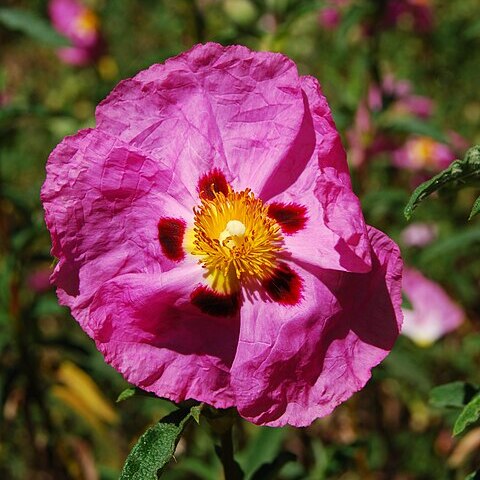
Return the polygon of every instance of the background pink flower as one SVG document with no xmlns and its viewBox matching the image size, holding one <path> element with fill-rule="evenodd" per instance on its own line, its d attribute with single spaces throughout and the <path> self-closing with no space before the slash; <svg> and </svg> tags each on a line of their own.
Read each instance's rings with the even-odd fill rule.
<svg viewBox="0 0 480 480">
<path fill-rule="evenodd" d="M 437 224 L 429 223 L 413 222 L 401 232 L 401 243 L 408 247 L 423 247 L 433 242 L 437 238 L 438 234 L 438 229 Z"/>
<path fill-rule="evenodd" d="M 397 167 L 415 170 L 420 170 L 439 171 L 449 166 L 452 161 L 456 158 L 454 151 L 448 145 L 439 142 L 427 136 L 414 136 L 407 140 L 403 146 L 393 152 L 393 162 Z"/>
<path fill-rule="evenodd" d="M 84 330 L 93 338 L 107 360 L 132 383 L 176 402 L 191 398 L 222 408 L 236 406 L 241 416 L 257 424 L 303 426 L 328 413 L 367 383 L 371 369 L 387 355 L 398 334 L 401 321 L 400 283 L 402 264 L 397 246 L 387 236 L 364 223 L 358 200 L 352 191 L 345 155 L 325 98 L 315 78 L 298 76 L 294 63 L 282 55 L 208 43 L 121 82 L 96 110 L 97 127 L 66 138 L 50 155 L 42 195 L 55 256 L 60 260 L 52 276 L 61 302 L 69 307 Z"/>
<path fill-rule="evenodd" d="M 49 5 L 49 12 L 52 23 L 55 29 L 71 41 L 72 47 L 65 47 L 58 50 L 59 57 L 65 62 L 73 65 L 82 66 L 97 60 L 104 50 L 104 42 L 100 30 L 100 21 L 94 12 L 76 0 L 50 0 Z"/>
<path fill-rule="evenodd" d="M 386 10 L 384 15 L 383 22 L 386 27 L 397 27 L 401 22 L 411 24 L 412 29 L 420 33 L 425 33 L 429 31 L 433 28 L 433 9 L 430 0 L 389 0 L 387 3 Z"/>
<path fill-rule="evenodd" d="M 428 346 L 447 333 L 457 328 L 464 321 L 464 311 L 454 303 L 439 285 L 423 276 L 420 272 L 411 268 L 405 268 L 402 282 L 403 292 L 412 305 L 412 309 L 403 308 L 404 321 L 401 333 L 409 337 L 416 343 L 422 346 Z"/>
</svg>

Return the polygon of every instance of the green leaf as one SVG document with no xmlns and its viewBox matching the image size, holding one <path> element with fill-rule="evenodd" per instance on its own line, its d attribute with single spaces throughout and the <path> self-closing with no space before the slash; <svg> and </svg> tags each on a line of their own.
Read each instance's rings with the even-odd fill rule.
<svg viewBox="0 0 480 480">
<path fill-rule="evenodd" d="M 121 402 L 129 398 L 130 398 L 136 394 L 136 388 L 128 388 L 124 390 L 118 395 L 118 396 L 116 400 L 117 403 Z"/>
<path fill-rule="evenodd" d="M 480 212 L 480 195 L 476 200 L 472 208 L 471 212 L 469 216 L 469 220 L 470 220 L 476 215 Z"/>
<path fill-rule="evenodd" d="M 251 476 L 250 480 L 274 480 L 278 478 L 278 474 L 285 464 L 296 460 L 296 455 L 290 452 L 286 451 L 282 451 L 272 462 L 264 464 Z"/>
<path fill-rule="evenodd" d="M 473 472 L 465 477 L 465 480 L 480 480 L 480 470 Z"/>
<path fill-rule="evenodd" d="M 396 118 L 393 120 L 388 120 L 380 124 L 384 129 L 393 131 L 391 133 L 402 133 L 422 135 L 430 137 L 439 142 L 445 142 L 446 138 L 442 131 L 427 123 L 414 117 L 409 117 L 405 118 Z"/>
<path fill-rule="evenodd" d="M 404 210 L 404 214 L 407 219 L 410 219 L 414 209 L 427 197 L 441 188 L 447 185 L 457 182 L 466 183 L 475 180 L 480 180 L 480 144 L 468 150 L 463 160 L 456 160 L 447 168 L 429 180 L 423 183 L 413 192 L 407 205 Z"/>
<path fill-rule="evenodd" d="M 126 461 L 119 480 L 157 480 L 157 475 L 161 473 L 163 469 L 172 458 L 177 444 L 186 426 L 193 418 L 190 407 L 189 409 L 178 409 L 166 416 L 155 425 L 149 428 L 140 438 L 129 454 Z"/>
<path fill-rule="evenodd" d="M 472 423 L 476 421 L 480 418 L 480 394 L 477 394 L 464 408 L 457 419 L 454 426 L 453 433 L 455 435 L 457 435 L 464 431 L 467 426 Z"/>
<path fill-rule="evenodd" d="M 31 12 L 22 9 L 6 8 L 0 8 L 0 24 L 1 24 L 10 29 L 20 31 L 34 39 L 51 46 L 65 46 L 69 45 L 68 40 L 55 31 L 48 23 Z"/>
<path fill-rule="evenodd" d="M 430 404 L 436 407 L 463 407 L 478 393 L 479 389 L 478 387 L 471 384 L 459 381 L 448 383 L 448 384 L 437 386 L 430 391 L 430 399 L 429 397 Z"/>
<path fill-rule="evenodd" d="M 461 230 L 457 233 L 453 233 L 449 236 L 437 241 L 433 244 L 425 248 L 420 257 L 420 261 L 422 265 L 428 265 L 432 262 L 436 262 L 440 259 L 445 258 L 451 260 L 462 256 L 468 254 L 470 248 L 480 242 L 480 228 L 476 226 Z"/>
<path fill-rule="evenodd" d="M 193 406 L 191 409 L 191 413 L 192 417 L 198 425 L 200 422 L 200 417 L 203 406 L 203 404 L 199 404 L 201 405 Z"/>
<path fill-rule="evenodd" d="M 267 463 L 273 461 L 279 453 L 283 442 L 287 433 L 287 429 L 283 428 L 259 427 L 250 426 L 251 430 L 250 440 L 244 449 L 236 456 L 240 464 L 245 472 L 247 477 L 250 477 L 263 463 Z"/>
</svg>

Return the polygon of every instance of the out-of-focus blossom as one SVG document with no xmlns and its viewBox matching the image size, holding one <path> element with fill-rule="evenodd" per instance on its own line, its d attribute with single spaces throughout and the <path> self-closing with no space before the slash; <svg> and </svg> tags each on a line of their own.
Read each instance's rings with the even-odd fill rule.
<svg viewBox="0 0 480 480">
<path fill-rule="evenodd" d="M 371 84 L 368 90 L 366 99 L 361 101 L 357 110 L 353 127 L 347 131 L 347 138 L 349 146 L 349 156 L 352 166 L 358 167 L 376 155 L 385 152 L 394 152 L 400 148 L 399 140 L 376 126 L 374 118 L 375 113 L 390 116 L 401 116 L 408 115 L 423 119 L 430 117 L 432 113 L 434 105 L 433 101 L 427 97 L 412 94 L 412 87 L 410 81 L 397 79 L 392 75 L 386 75 L 380 87 L 376 82 Z"/>
<path fill-rule="evenodd" d="M 368 102 L 371 109 L 377 111 L 387 108 L 394 114 L 407 115 L 411 115 L 415 117 L 425 119 L 431 116 L 434 108 L 434 104 L 433 100 L 427 97 L 418 95 L 412 93 L 412 85 L 408 80 L 400 79 L 396 79 L 393 75 L 389 74 L 384 77 L 381 87 L 372 83 L 368 93 Z"/>
<path fill-rule="evenodd" d="M 341 21 L 344 9 L 351 4 L 351 0 L 330 0 L 319 12 L 318 20 L 320 25 L 327 30 L 332 30 L 336 29 L 339 25 Z"/>
<path fill-rule="evenodd" d="M 401 232 L 401 241 L 404 246 L 409 247 L 423 247 L 429 244 L 434 241 L 437 237 L 438 233 L 438 228 L 436 224 L 428 223 L 417 222 L 411 224 Z"/>
<path fill-rule="evenodd" d="M 454 151 L 448 145 L 439 142 L 427 136 L 416 136 L 408 139 L 405 144 L 394 152 L 392 156 L 394 165 L 398 167 L 413 170 L 422 170 L 436 172 L 448 167 L 452 161 L 456 158 Z"/>
<path fill-rule="evenodd" d="M 411 268 L 405 268 L 402 285 L 404 294 L 413 308 L 403 308 L 404 321 L 401 333 L 407 336 L 420 346 L 426 346 L 430 345 L 447 333 L 457 328 L 464 321 L 464 312 L 458 305 L 454 303 L 442 288 L 436 283 L 428 279 L 420 272 Z"/>
<path fill-rule="evenodd" d="M 0 108 L 5 107 L 9 105 L 11 101 L 11 96 L 9 93 L 0 91 Z"/>
<path fill-rule="evenodd" d="M 396 145 L 391 138 L 376 129 L 372 117 L 370 109 L 365 102 L 361 102 L 357 110 L 353 128 L 349 129 L 346 134 L 349 147 L 349 161 L 352 166 L 358 167 L 366 162 L 372 157 L 380 153 L 394 149 Z"/>
<path fill-rule="evenodd" d="M 408 24 L 415 31 L 421 33 L 425 33 L 429 31 L 433 28 L 433 8 L 430 0 L 388 0 L 382 21 L 384 27 L 391 28 L 401 25 Z"/>
<path fill-rule="evenodd" d="M 27 278 L 27 286 L 33 291 L 37 293 L 41 293 L 46 291 L 51 288 L 50 280 L 50 276 L 53 271 L 48 267 L 44 267 L 33 271 Z"/>
<path fill-rule="evenodd" d="M 64 62 L 72 65 L 81 66 L 94 62 L 101 56 L 104 50 L 104 42 L 100 30 L 100 23 L 96 14 L 77 0 L 50 0 L 49 5 L 49 13 L 53 25 L 56 30 L 70 40 L 73 46 L 60 48 L 58 51 L 58 55 Z"/>
<path fill-rule="evenodd" d="M 398 248 L 386 235 L 365 224 L 358 199 L 353 194 L 344 152 L 325 97 L 315 78 L 299 76 L 295 64 L 283 55 L 209 43 L 202 45 L 120 83 L 96 110 L 97 126 L 64 139 L 49 158 L 42 196 L 55 256 L 59 258 L 53 277 L 59 296 L 112 365 L 132 383 L 174 401 L 197 399 L 219 408 L 236 407 L 241 416 L 257 424 L 303 426 L 328 413 L 367 383 L 371 369 L 388 354 L 397 336 L 401 319 L 401 260 Z"/>
<path fill-rule="evenodd" d="M 319 22 L 322 27 L 328 30 L 333 30 L 337 28 L 340 23 L 341 19 L 341 13 L 339 9 L 335 7 L 331 6 L 332 7 L 326 7 L 321 10 L 319 14 Z"/>
</svg>

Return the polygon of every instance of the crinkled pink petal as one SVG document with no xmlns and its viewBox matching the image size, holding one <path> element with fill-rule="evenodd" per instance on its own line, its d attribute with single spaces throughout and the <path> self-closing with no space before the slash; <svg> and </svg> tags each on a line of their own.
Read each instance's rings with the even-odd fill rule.
<svg viewBox="0 0 480 480">
<path fill-rule="evenodd" d="M 327 269 L 343 270 L 353 272 L 368 272 L 371 268 L 370 245 L 358 198 L 336 177 L 336 171 L 330 168 L 325 170 L 318 175 L 315 186 L 311 187 L 310 191 L 306 190 L 301 196 L 293 195 L 289 190 L 271 200 L 283 203 L 295 203 L 307 206 L 307 221 L 305 227 L 292 235 L 285 235 L 284 240 L 287 253 L 295 261 Z"/>
<path fill-rule="evenodd" d="M 275 167 L 289 150 L 298 132 L 303 116 L 302 94 L 296 69 L 292 61 L 281 54 L 255 53 L 241 46 L 225 47 L 210 43 L 193 49 L 160 65 L 154 65 L 132 79 L 121 82 L 97 109 L 98 127 L 114 134 L 152 156 L 165 162 L 186 185 L 191 185 L 193 194 L 200 175 L 213 168 L 220 168 L 236 189 L 250 188 L 259 193 Z"/>
<path fill-rule="evenodd" d="M 401 333 L 407 336 L 420 345 L 428 345 L 434 342 L 442 336 L 455 329 L 463 322 L 465 314 L 461 308 L 453 302 L 442 288 L 436 283 L 428 279 L 418 271 L 411 268 L 405 268 L 403 279 L 403 290 L 405 295 L 412 305 L 412 309 L 404 308 L 405 321 Z"/>
<path fill-rule="evenodd" d="M 46 214 L 46 222 L 52 236 L 52 254 L 60 260 L 52 276 L 61 301 L 72 308 L 72 312 L 88 332 L 88 307 L 92 296 L 103 283 L 120 274 L 139 272 L 159 273 L 172 267 L 172 262 L 163 257 L 158 239 L 158 221 L 161 216 L 181 216 L 185 219 L 192 219 L 193 211 L 184 207 L 168 193 L 172 182 L 172 172 L 158 161 L 152 161 L 141 152 L 117 139 L 97 130 L 84 130 L 75 136 L 67 138 L 51 153 L 47 167 L 47 180 L 43 186 L 41 194 Z"/>
<path fill-rule="evenodd" d="M 299 426 L 309 425 L 314 419 L 328 414 L 338 405 L 364 386 L 370 377 L 370 370 L 388 354 L 396 339 L 402 322 L 401 303 L 401 279 L 402 263 L 398 247 L 384 234 L 370 227 L 368 231 L 372 249 L 373 269 L 368 273 L 342 273 L 317 269 L 309 271 L 293 265 L 303 282 L 303 299 L 297 306 L 286 306 L 247 299 L 242 307 L 238 349 L 231 369 L 232 385 L 236 393 L 237 407 L 241 416 L 255 423 L 276 426 L 288 424 Z"/>
<path fill-rule="evenodd" d="M 307 206 L 309 219 L 307 227 L 294 235 L 285 239 L 288 251 L 297 257 L 320 267 L 360 272 L 368 271 L 371 265 L 370 260 L 369 242 L 366 233 L 366 229 L 358 198 L 352 193 L 345 152 L 333 121 L 329 107 L 318 83 L 313 77 L 301 77 L 301 83 L 304 94 L 305 112 L 302 126 L 292 149 L 292 154 L 286 157 L 286 161 L 280 164 L 271 181 L 266 184 L 261 196 L 272 201 L 298 203 Z"/>
<path fill-rule="evenodd" d="M 230 385 L 230 368 L 236 352 L 240 318 L 215 319 L 199 312 L 188 300 L 194 284 L 201 282 L 203 272 L 198 264 L 189 264 L 159 275 L 141 273 L 122 275 L 106 283 L 97 291 L 89 310 L 88 327 L 106 361 L 123 374 L 128 381 L 160 396 L 178 402 L 192 398 L 203 401 L 220 409 L 235 405 L 235 397 Z"/>
</svg>

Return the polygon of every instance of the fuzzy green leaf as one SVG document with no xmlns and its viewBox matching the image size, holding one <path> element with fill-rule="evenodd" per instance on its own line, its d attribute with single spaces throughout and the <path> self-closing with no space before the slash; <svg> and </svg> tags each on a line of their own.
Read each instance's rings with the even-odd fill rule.
<svg viewBox="0 0 480 480">
<path fill-rule="evenodd" d="M 118 395 L 116 402 L 118 403 L 123 401 L 135 395 L 136 393 L 136 388 L 128 388 L 124 390 Z"/>
<path fill-rule="evenodd" d="M 48 45 L 55 46 L 65 46 L 69 45 L 68 40 L 55 31 L 45 20 L 26 10 L 10 8 L 0 8 L 0 24 L 1 24 L 10 29 L 20 31 L 34 39 Z"/>
<path fill-rule="evenodd" d="M 457 419 L 454 426 L 453 433 L 455 435 L 457 435 L 464 431 L 467 426 L 472 423 L 477 421 L 480 417 L 480 394 L 477 394 L 464 408 Z"/>
<path fill-rule="evenodd" d="M 468 150 L 463 160 L 456 160 L 447 168 L 429 180 L 423 183 L 413 192 L 407 205 L 404 210 L 404 214 L 407 219 L 410 219 L 414 209 L 427 197 L 443 187 L 457 182 L 464 184 L 480 180 L 480 144 Z"/>
<path fill-rule="evenodd" d="M 177 444 L 187 424 L 194 418 L 190 408 L 188 409 L 178 409 L 166 416 L 155 425 L 149 428 L 140 438 L 129 454 L 126 461 L 119 480 L 157 480 L 158 476 L 173 456 Z"/>
<path fill-rule="evenodd" d="M 471 212 L 469 216 L 469 220 L 470 220 L 476 215 L 479 213 L 480 213 L 480 195 L 476 200 L 472 208 Z"/>
</svg>

